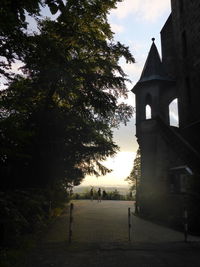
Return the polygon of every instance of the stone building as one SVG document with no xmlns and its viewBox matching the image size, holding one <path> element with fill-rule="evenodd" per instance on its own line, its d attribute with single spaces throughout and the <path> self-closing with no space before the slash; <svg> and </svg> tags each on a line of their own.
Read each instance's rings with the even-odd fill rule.
<svg viewBox="0 0 200 267">
<path fill-rule="evenodd" d="M 143 215 L 164 220 L 173 225 L 181 225 L 181 220 L 184 208 L 188 209 L 191 226 L 194 230 L 197 221 L 200 221 L 200 204 L 197 204 L 200 200 L 200 101 L 200 1 L 196 0 L 171 0 L 172 11 L 161 31 L 162 61 L 153 39 L 152 45 L 140 78 L 132 90 L 136 97 L 136 135 L 141 151 L 141 178 L 140 185 L 138 189 L 138 204 Z M 178 108 L 178 116 L 179 124 L 175 127 L 171 125 L 170 116 L 170 104 L 177 98 Z"/>
</svg>

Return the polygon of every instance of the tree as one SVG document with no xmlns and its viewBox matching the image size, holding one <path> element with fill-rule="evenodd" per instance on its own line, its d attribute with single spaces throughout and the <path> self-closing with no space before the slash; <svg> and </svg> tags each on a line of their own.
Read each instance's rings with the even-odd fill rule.
<svg viewBox="0 0 200 267">
<path fill-rule="evenodd" d="M 53 14 L 57 13 L 58 10 L 62 10 L 64 5 L 62 0 L 22 0 L 18 1 L 14 0 L 1 0 L 0 11 L 0 53 L 1 57 L 0 66 L 0 77 L 5 76 L 10 79 L 14 76 L 9 72 L 11 69 L 11 64 L 15 62 L 15 60 L 21 60 L 26 50 L 27 44 L 27 36 L 28 38 L 27 26 L 28 24 L 26 19 L 28 15 L 32 17 L 36 18 L 40 16 L 41 6 L 43 7 L 48 6 Z"/>
<path fill-rule="evenodd" d="M 100 163 L 108 156 L 114 155 L 118 148 L 113 141 L 112 127 L 117 127 L 122 122 L 126 123 L 132 114 L 132 108 L 126 104 L 118 102 L 118 97 L 127 96 L 127 91 L 125 83 L 128 79 L 118 63 L 120 57 L 124 57 L 129 63 L 133 63 L 134 59 L 126 46 L 113 42 L 113 34 L 107 21 L 107 14 L 111 8 L 115 7 L 117 0 L 72 1 L 68 0 L 62 9 L 57 21 L 40 21 L 40 33 L 27 37 L 26 50 L 22 56 L 24 64 L 23 70 L 25 77 L 16 76 L 7 89 L 2 92 L 1 108 L 4 112 L 0 123 L 4 126 L 1 136 L 5 144 L 1 158 L 1 165 L 8 179 L 22 186 L 44 186 L 59 181 L 64 184 L 79 184 L 86 174 L 102 175 L 110 171 Z M 14 128 L 16 133 L 12 136 L 10 128 Z"/>
<path fill-rule="evenodd" d="M 131 185 L 131 191 L 139 189 L 137 187 L 139 186 L 141 174 L 141 156 L 140 149 L 138 148 L 135 159 L 134 160 L 133 167 L 130 174 L 125 180 L 129 182 Z"/>
</svg>

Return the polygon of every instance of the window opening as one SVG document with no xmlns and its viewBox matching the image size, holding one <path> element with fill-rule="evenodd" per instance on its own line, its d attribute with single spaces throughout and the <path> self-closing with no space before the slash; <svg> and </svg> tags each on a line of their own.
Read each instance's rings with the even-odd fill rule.
<svg viewBox="0 0 200 267">
<path fill-rule="evenodd" d="M 152 117 L 151 106 L 147 104 L 146 107 L 146 119 L 151 119 Z"/>
<path fill-rule="evenodd" d="M 180 127 L 179 126 L 179 121 L 178 106 L 178 100 L 177 98 L 173 100 L 169 105 L 169 112 L 170 126 Z"/>
</svg>

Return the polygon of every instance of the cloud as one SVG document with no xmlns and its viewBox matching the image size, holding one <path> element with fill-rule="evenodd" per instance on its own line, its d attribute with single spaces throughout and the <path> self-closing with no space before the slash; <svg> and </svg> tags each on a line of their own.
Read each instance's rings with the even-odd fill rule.
<svg viewBox="0 0 200 267">
<path fill-rule="evenodd" d="M 6 78 L 2 77 L 1 76 L 0 83 L 0 91 L 1 91 L 7 88 L 7 82 Z"/>
<path fill-rule="evenodd" d="M 133 63 L 135 64 L 124 64 L 122 67 L 126 73 L 130 76 L 137 76 L 137 79 L 139 75 L 140 77 L 142 70 L 143 66 L 142 65 L 138 63 Z"/>
<path fill-rule="evenodd" d="M 139 4 L 141 0 L 124 0 L 124 1 L 117 4 L 117 9 L 114 9 L 111 13 L 111 14 L 116 16 L 121 19 L 122 19 L 128 16 L 129 14 L 137 12 L 138 8 L 139 8 L 140 4 Z"/>
<path fill-rule="evenodd" d="M 144 19 L 147 21 L 155 21 L 159 18 L 167 11 L 168 11 L 170 5 L 170 1 L 168 0 L 161 0 L 163 1 L 157 0 L 146 0 L 144 1 L 143 2 L 143 8 L 141 8 L 140 12 L 139 12 L 143 18 Z"/>
<path fill-rule="evenodd" d="M 128 87 L 133 87 L 133 84 L 137 82 L 139 79 L 140 78 L 143 67 L 143 62 L 137 63 L 137 62 L 133 64 L 128 64 L 125 62 L 121 62 L 120 65 L 125 73 L 128 75 L 128 79 L 130 79 L 132 83 L 131 84 L 127 84 Z"/>
<path fill-rule="evenodd" d="M 160 18 L 164 13 L 170 9 L 170 0 L 142 0 L 144 1 L 138 0 L 125 0 L 122 2 L 118 3 L 117 8 L 110 13 L 120 19 L 122 19 L 130 15 L 134 15 L 138 17 L 138 19 L 147 21 L 148 22 L 153 22 Z"/>
<path fill-rule="evenodd" d="M 16 60 L 13 64 L 12 62 L 11 70 L 12 68 L 12 72 L 14 72 L 16 74 L 22 74 L 22 72 L 20 68 L 24 65 L 24 63 L 18 60 Z"/>
<path fill-rule="evenodd" d="M 124 31 L 124 27 L 121 25 L 116 24 L 112 23 L 111 24 L 111 30 L 115 33 L 120 33 Z"/>
</svg>

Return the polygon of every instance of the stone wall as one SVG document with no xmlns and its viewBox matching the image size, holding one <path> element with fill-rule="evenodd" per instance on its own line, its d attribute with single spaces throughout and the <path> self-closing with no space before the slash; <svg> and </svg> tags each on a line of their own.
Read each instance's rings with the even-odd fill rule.
<svg viewBox="0 0 200 267">
<path fill-rule="evenodd" d="M 166 73 L 171 79 L 175 80 L 177 75 L 176 72 L 177 67 L 176 64 L 175 51 L 174 40 L 173 27 L 172 23 L 172 19 L 171 15 L 170 15 L 166 22 L 161 31 L 161 40 L 162 56 L 162 60 Z"/>
<path fill-rule="evenodd" d="M 174 35 L 174 40 L 176 57 L 177 65 L 177 86 L 179 90 L 180 100 L 179 106 L 180 116 L 180 126 L 184 127 L 191 123 L 192 123 L 199 119 L 200 115 L 199 103 L 200 95 L 200 0 L 171 0 L 172 8 L 172 19 Z"/>
</svg>

